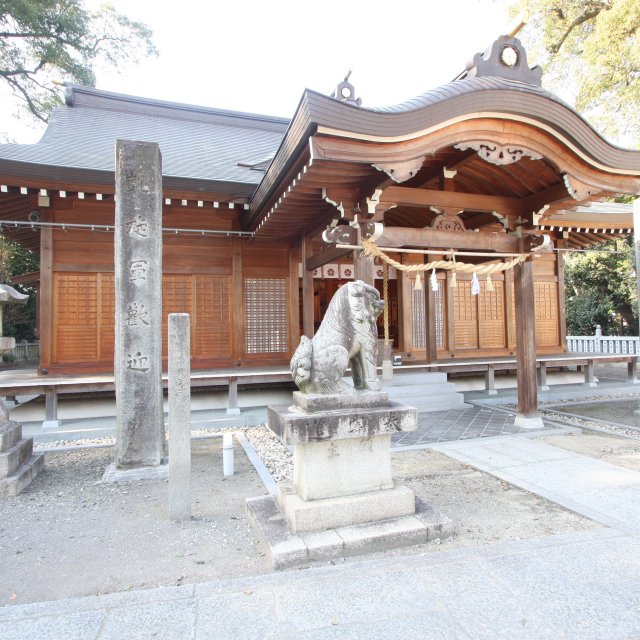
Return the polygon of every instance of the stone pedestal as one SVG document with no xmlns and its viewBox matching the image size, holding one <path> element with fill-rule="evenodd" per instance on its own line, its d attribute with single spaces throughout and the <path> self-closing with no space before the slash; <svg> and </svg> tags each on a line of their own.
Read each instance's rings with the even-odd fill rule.
<svg viewBox="0 0 640 640">
<path fill-rule="evenodd" d="M 22 425 L 13 421 L 9 421 L 0 424 L 0 498 L 18 495 L 38 474 L 44 464 L 44 453 L 33 453 L 33 438 L 22 438 Z"/>
<path fill-rule="evenodd" d="M 286 444 L 294 447 L 294 472 L 292 481 L 278 483 L 275 499 L 270 496 L 248 499 L 246 505 L 249 519 L 260 534 L 275 567 L 280 568 L 308 561 L 356 554 L 426 542 L 430 539 L 451 535 L 451 521 L 426 505 L 416 509 L 416 497 L 411 489 L 394 482 L 391 469 L 390 448 L 392 433 L 417 429 L 417 413 L 416 408 L 389 401 L 386 393 L 374 392 L 334 395 L 312 395 L 295 392 L 293 406 L 268 406 L 269 426 Z"/>
<path fill-rule="evenodd" d="M 394 485 L 391 471 L 390 454 L 391 434 L 401 431 L 416 430 L 417 413 L 415 408 L 390 402 L 385 393 L 371 392 L 335 395 L 311 395 L 294 392 L 294 406 L 268 406 L 269 426 L 286 444 L 294 446 L 294 475 L 292 483 L 280 483 L 276 500 L 293 532 L 320 530 L 381 520 L 413 514 L 415 510 L 415 498 L 411 490 Z"/>
</svg>

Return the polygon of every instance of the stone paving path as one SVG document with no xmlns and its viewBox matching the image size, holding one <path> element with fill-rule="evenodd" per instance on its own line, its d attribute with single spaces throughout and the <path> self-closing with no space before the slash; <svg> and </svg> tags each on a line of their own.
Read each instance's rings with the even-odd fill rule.
<svg viewBox="0 0 640 640">
<path fill-rule="evenodd" d="M 402 556 L 208 583 L 0 608 L 0 636 L 5 640 L 44 638 L 48 640 L 111 640 L 152 638 L 172 640 L 293 639 L 317 640 L 348 639 L 366 640 L 492 639 L 624 639 L 640 637 L 640 580 L 640 540 L 606 528 L 587 532 L 419 555 Z"/>
<path fill-rule="evenodd" d="M 517 414 L 488 407 L 473 406 L 468 408 L 420 413 L 418 417 L 418 429 L 413 432 L 400 433 L 392 437 L 392 447 L 399 447 L 425 445 L 441 442 L 526 433 L 530 430 L 515 426 L 514 421 Z M 545 427 L 546 431 L 553 427 Z"/>
<path fill-rule="evenodd" d="M 527 438 L 515 437 L 484 440 L 450 442 L 436 445 L 432 448 L 481 470 L 482 470 L 604 524 L 635 535 L 640 535 L 640 473 Z"/>
</svg>

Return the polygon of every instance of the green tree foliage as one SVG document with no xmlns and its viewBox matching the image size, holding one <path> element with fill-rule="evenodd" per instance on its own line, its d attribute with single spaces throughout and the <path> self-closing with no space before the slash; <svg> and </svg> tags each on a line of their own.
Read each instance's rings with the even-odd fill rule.
<svg viewBox="0 0 640 640">
<path fill-rule="evenodd" d="M 640 145 L 640 2 L 636 0 L 520 0 L 514 11 L 528 5 L 532 13 L 532 19 L 520 36 L 525 44 L 532 45 L 533 59 L 538 61 L 545 70 L 545 85 L 575 104 L 577 110 L 587 116 L 601 131 L 625 145 Z"/>
<path fill-rule="evenodd" d="M 637 300 L 635 265 L 635 255 L 632 238 L 611 240 L 599 251 L 569 254 L 565 266 L 567 329 L 568 335 L 593 335 L 596 325 L 601 324 L 603 335 L 638 335 Z"/>
<path fill-rule="evenodd" d="M 21 285 L 15 285 L 16 289 L 30 296 L 26 305 L 13 304 L 5 306 L 3 314 L 3 335 L 15 337 L 17 341 L 26 340 L 30 342 L 35 339 L 36 319 L 35 288 Z M 39 256 L 35 253 L 0 236 L 0 282 L 7 283 L 11 277 L 39 271 Z"/>
<path fill-rule="evenodd" d="M 33 117 L 46 122 L 50 112 L 61 100 L 58 92 L 51 82 L 66 80 L 90 86 L 95 86 L 95 68 L 100 64 L 106 64 L 122 70 L 142 57 L 157 54 L 151 40 L 151 31 L 145 24 L 133 21 L 118 13 L 107 3 L 93 13 L 84 8 L 82 0 L 0 0 L 0 78 L 8 84 L 17 100 Z"/>
</svg>

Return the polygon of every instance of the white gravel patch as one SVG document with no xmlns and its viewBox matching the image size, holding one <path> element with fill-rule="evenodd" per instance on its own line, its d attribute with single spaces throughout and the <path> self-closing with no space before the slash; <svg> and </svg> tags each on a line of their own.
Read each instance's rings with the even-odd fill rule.
<svg viewBox="0 0 640 640">
<path fill-rule="evenodd" d="M 252 445 L 258 454 L 276 482 L 292 479 L 293 474 L 293 458 L 292 454 L 289 450 L 275 435 L 265 424 L 259 426 L 244 430 L 245 435 Z"/>
</svg>

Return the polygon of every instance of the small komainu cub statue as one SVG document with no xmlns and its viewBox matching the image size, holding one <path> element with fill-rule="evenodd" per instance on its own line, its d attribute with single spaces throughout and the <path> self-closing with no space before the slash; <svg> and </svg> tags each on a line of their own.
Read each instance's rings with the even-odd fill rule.
<svg viewBox="0 0 640 640">
<path fill-rule="evenodd" d="M 380 383 L 377 376 L 377 328 L 376 321 L 384 306 L 378 291 L 373 287 L 361 281 L 355 281 L 342 286 L 332 298 L 320 327 L 312 340 L 304 335 L 291 360 L 291 370 L 294 382 L 304 394 L 327 394 L 352 393 L 356 390 L 380 391 Z M 342 380 L 345 370 L 351 365 L 354 389 Z"/>
</svg>

